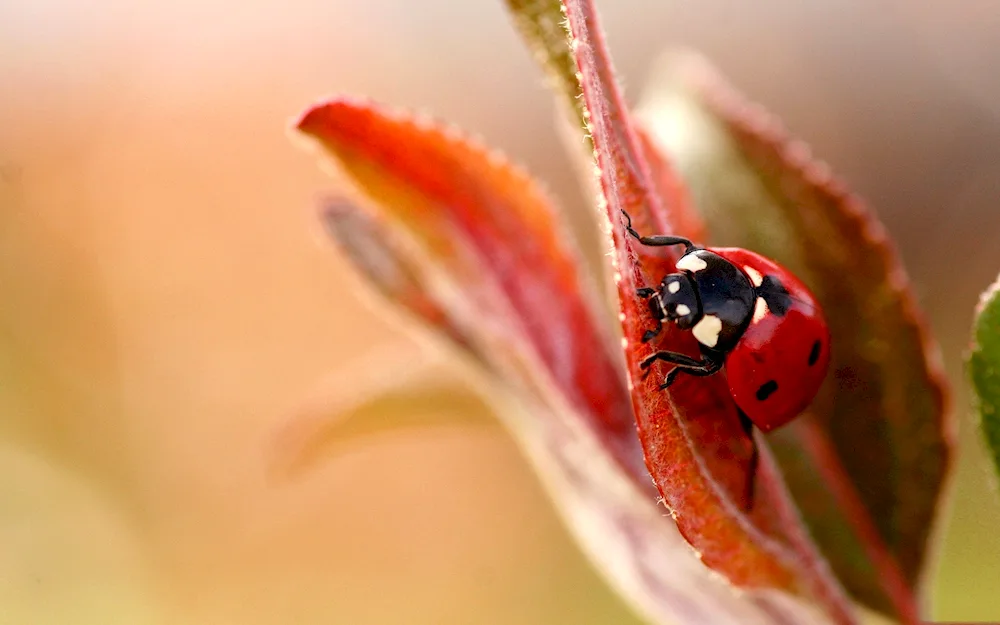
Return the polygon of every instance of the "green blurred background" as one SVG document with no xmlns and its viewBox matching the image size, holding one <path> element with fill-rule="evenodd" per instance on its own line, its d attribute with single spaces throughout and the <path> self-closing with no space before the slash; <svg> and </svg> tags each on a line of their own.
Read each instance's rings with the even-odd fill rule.
<svg viewBox="0 0 1000 625">
<path fill-rule="evenodd" d="M 539 73 L 510 27 L 499 0 L 347 0 L 126 2 L 122 1 L 4 0 L 0 10 L 0 325 L 0 623 L 147 624 L 627 624 L 635 621 L 576 552 L 516 450 L 498 427 L 461 427 L 394 434 L 355 446 L 293 483 L 267 481 L 264 465 L 278 430 L 304 409 L 321 412 L 338 401 L 329 375 L 373 349 L 407 340 L 355 300 L 348 268 L 325 244 L 314 220 L 315 199 L 332 184 L 285 136 L 288 120 L 320 95 L 347 91 L 430 111 L 485 136 L 548 181 L 582 230 L 590 214 L 553 126 L 554 108 Z M 984 0 L 938 3 L 838 1 L 733 3 L 725 1 L 617 0 L 599 3 L 629 96 L 637 99 L 657 54 L 668 45 L 689 44 L 703 51 L 748 94 L 774 111 L 874 205 L 897 242 L 957 383 L 975 297 L 1000 271 L 1000 86 L 994 69 L 1000 58 L 1000 5 Z M 955 398 L 962 420 L 962 455 L 945 520 L 943 544 L 927 588 L 934 618 L 956 620 L 1000 618 L 1000 495 L 972 427 L 963 388 Z M 461 409 L 451 404 L 413 407 L 424 413 Z"/>
</svg>

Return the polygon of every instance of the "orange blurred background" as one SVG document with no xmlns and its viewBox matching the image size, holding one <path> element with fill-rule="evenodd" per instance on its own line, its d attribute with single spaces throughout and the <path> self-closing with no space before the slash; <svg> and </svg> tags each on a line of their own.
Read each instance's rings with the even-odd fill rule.
<svg viewBox="0 0 1000 625">
<path fill-rule="evenodd" d="M 549 182 L 581 228 L 591 215 L 557 136 L 552 98 L 497 1 L 181 1 L 169 4 L 8 0 L 0 5 L 0 412 L 0 623 L 147 624 L 586 624 L 635 622 L 567 539 L 532 475 L 499 427 L 459 427 L 389 435 L 352 446 L 299 481 L 276 486 L 264 474 L 275 431 L 329 387 L 329 375 L 373 350 L 407 340 L 356 300 L 347 266 L 326 244 L 314 219 L 315 200 L 333 184 L 286 137 L 288 120 L 324 93 L 350 92 L 429 111 L 480 133 Z M 957 383 L 975 299 L 1000 269 L 1000 85 L 993 70 L 1000 59 L 1000 6 L 983 0 L 936 3 L 838 1 L 745 3 L 620 0 L 599 2 L 629 97 L 637 99 L 656 55 L 667 45 L 690 44 L 706 53 L 740 88 L 778 114 L 871 201 L 896 239 Z M 949 620 L 1000 618 L 995 592 L 1000 566 L 1000 496 L 959 391 L 963 450 L 937 569 L 928 587 L 935 617 Z M 454 410 L 454 406 L 414 406 L 415 411 Z"/>
</svg>

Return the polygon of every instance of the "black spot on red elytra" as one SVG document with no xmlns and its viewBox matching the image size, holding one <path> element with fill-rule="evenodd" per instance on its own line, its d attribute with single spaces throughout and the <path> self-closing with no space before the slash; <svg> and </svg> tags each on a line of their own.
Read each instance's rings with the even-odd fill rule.
<svg viewBox="0 0 1000 625">
<path fill-rule="evenodd" d="M 764 401 L 774 393 L 778 388 L 778 383 L 774 380 L 770 380 L 759 387 L 756 393 L 756 398 L 760 401 Z"/>
<path fill-rule="evenodd" d="M 810 352 L 808 360 L 808 365 L 813 366 L 818 360 L 820 355 L 821 349 L 821 340 L 816 340 L 813 345 Z"/>
</svg>

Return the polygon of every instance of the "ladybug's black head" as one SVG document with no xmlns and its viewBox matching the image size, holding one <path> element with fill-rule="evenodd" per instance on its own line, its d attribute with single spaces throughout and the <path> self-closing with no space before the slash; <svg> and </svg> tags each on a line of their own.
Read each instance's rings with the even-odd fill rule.
<svg viewBox="0 0 1000 625">
<path fill-rule="evenodd" d="M 686 273 L 672 273 L 664 277 L 657 292 L 657 297 L 664 316 L 668 320 L 674 322 L 680 329 L 688 329 L 694 326 L 702 317 L 702 306 L 694 285 Z"/>
</svg>

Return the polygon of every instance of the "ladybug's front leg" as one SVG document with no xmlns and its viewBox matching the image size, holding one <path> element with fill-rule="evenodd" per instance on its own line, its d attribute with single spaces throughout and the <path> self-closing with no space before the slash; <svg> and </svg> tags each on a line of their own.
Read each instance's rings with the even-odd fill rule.
<svg viewBox="0 0 1000 625">
<path fill-rule="evenodd" d="M 657 325 L 654 329 L 647 330 L 641 339 L 643 343 L 647 343 L 657 336 L 661 332 L 663 325 L 664 313 L 659 299 L 654 296 L 657 290 L 647 287 L 637 289 L 637 295 L 643 298 L 647 298 L 650 312 Z"/>
<path fill-rule="evenodd" d="M 626 219 L 626 231 L 632 236 L 646 246 L 660 246 L 685 245 L 685 254 L 697 247 L 688 239 L 681 237 L 665 235 L 647 236 L 642 236 L 633 228 L 631 216 L 626 211 L 621 210 Z"/>
<path fill-rule="evenodd" d="M 652 364 L 660 360 L 676 365 L 666 375 L 664 382 L 660 385 L 660 389 L 666 389 L 673 383 L 679 373 L 685 373 L 689 375 L 701 377 L 712 375 L 720 370 L 723 365 L 723 360 L 708 357 L 700 361 L 680 353 L 667 351 L 661 351 L 651 354 L 640 363 L 640 368 L 646 371 L 647 376 Z"/>
</svg>

